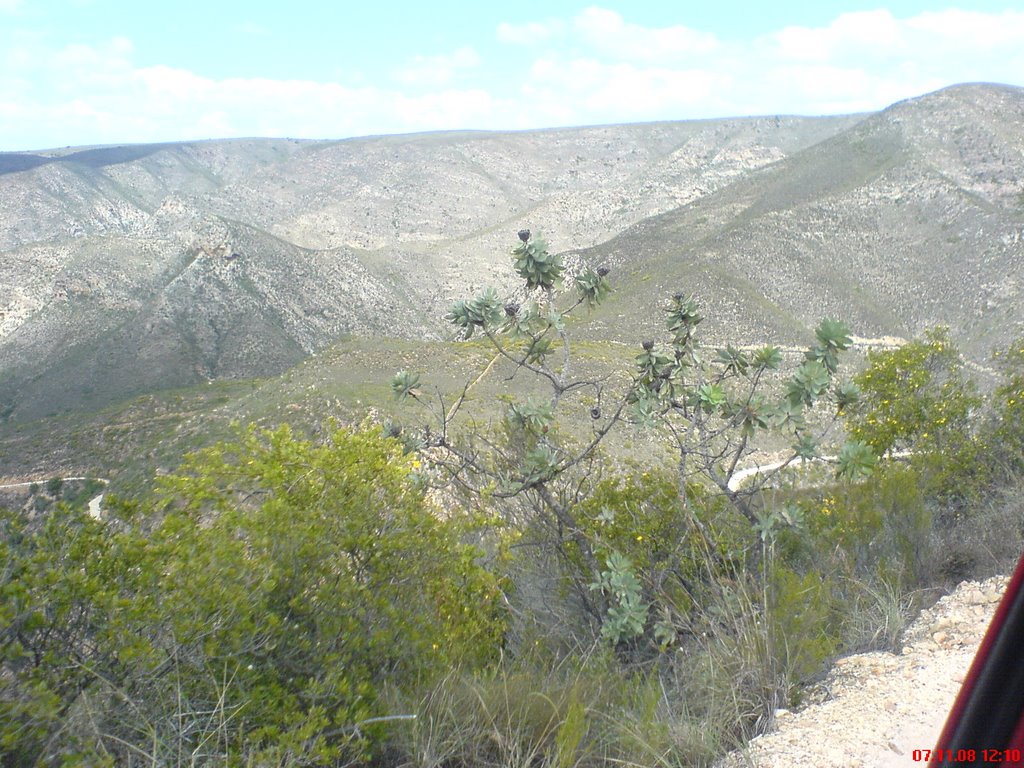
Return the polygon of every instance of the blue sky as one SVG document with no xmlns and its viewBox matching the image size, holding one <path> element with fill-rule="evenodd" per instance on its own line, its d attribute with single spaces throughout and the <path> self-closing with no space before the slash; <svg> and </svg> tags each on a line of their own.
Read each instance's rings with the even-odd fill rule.
<svg viewBox="0 0 1024 768">
<path fill-rule="evenodd" d="M 418 2 L 290 2 L 67 0 L 0 0 L 0 152 L 75 145 L 253 136 L 327 138 L 446 129 L 507 129 L 765 114 L 830 114 L 871 110 L 957 82 L 986 81 L 1024 85 L 1024 0 L 979 0 L 879 2 L 778 0 L 774 2 L 584 2 L 520 0 L 514 3 Z"/>
</svg>

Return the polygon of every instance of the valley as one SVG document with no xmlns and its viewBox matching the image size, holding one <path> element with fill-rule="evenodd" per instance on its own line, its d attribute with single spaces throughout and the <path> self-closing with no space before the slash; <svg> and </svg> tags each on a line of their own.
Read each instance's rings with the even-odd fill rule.
<svg viewBox="0 0 1024 768">
<path fill-rule="evenodd" d="M 991 352 L 1024 332 L 1020 292 L 1024 274 L 1024 96 L 1018 87 L 966 84 L 897 104 L 877 114 L 830 118 L 767 117 L 494 134 L 459 132 L 325 142 L 258 139 L 0 154 L 0 475 L 18 475 L 48 469 L 104 473 L 141 439 L 156 456 L 165 440 L 176 444 L 168 459 L 201 438 L 177 440 L 192 421 L 270 420 L 309 409 L 355 419 L 387 401 L 383 383 L 400 366 L 389 356 L 426 338 L 439 349 L 455 338 L 443 320 L 451 302 L 490 284 L 507 291 L 514 278 L 507 252 L 512 232 L 531 226 L 564 253 L 570 276 L 585 265 L 609 267 L 614 294 L 573 329 L 581 339 L 626 350 L 661 331 L 656 304 L 680 289 L 703 303 L 710 343 L 803 345 L 820 317 L 842 318 L 858 336 L 910 338 L 935 325 L 947 325 L 971 364 L 984 373 Z M 189 405 L 187 418 L 167 398 Z M 68 447 L 86 441 L 85 456 Z"/>
<path fill-rule="evenodd" d="M 1019 555 L 1024 494 L 1024 88 L 967 83 L 897 103 L 876 113 L 817 118 L 777 116 L 495 133 L 464 131 L 326 141 L 243 139 L 0 153 L 0 508 L 2 712 L 15 715 L 0 731 L 30 766 L 71 748 L 114 764 L 227 764 L 435 766 L 697 766 L 897 764 L 935 738 L 938 720 L 905 703 L 912 685 L 936 712 L 947 704 L 1006 580 L 994 577 Z M 886 731 L 866 742 L 855 723 Z"/>
</svg>

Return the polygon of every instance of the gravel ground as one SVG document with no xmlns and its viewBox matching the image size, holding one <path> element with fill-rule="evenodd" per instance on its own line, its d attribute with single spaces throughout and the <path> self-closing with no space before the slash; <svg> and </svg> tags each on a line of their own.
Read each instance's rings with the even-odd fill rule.
<svg viewBox="0 0 1024 768">
<path fill-rule="evenodd" d="M 997 577 L 981 582 L 965 582 L 922 613 L 905 634 L 901 654 L 875 652 L 842 658 L 836 662 L 823 685 L 824 700 L 793 713 L 782 709 L 776 713 L 776 729 L 753 740 L 745 750 L 728 755 L 716 768 L 900 768 L 927 764 L 913 759 L 913 750 L 932 749 L 1009 579 Z"/>
</svg>

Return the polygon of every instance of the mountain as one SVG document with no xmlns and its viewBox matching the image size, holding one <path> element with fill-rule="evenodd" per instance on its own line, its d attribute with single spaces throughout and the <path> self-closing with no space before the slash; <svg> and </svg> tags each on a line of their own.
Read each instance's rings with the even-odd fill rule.
<svg viewBox="0 0 1024 768">
<path fill-rule="evenodd" d="M 329 142 L 256 139 L 0 154 L 0 417 L 19 422 L 67 410 L 91 410 L 136 394 L 216 379 L 274 375 L 343 337 L 354 336 L 442 337 L 442 318 L 453 299 L 486 283 L 510 284 L 513 276 L 506 255 L 510 234 L 523 226 L 546 230 L 554 247 L 592 246 L 655 214 L 685 205 L 857 123 L 857 118 L 769 118 L 633 125 L 515 133 L 442 133 Z"/>
<path fill-rule="evenodd" d="M 823 317 L 843 318 L 859 336 L 912 336 L 931 326 L 946 325 L 971 358 L 983 364 L 993 350 L 1024 334 L 1024 89 L 970 84 L 899 103 L 815 145 L 756 171 L 691 203 L 638 223 L 609 241 L 577 254 L 588 262 L 613 265 L 622 288 L 596 317 L 594 333 L 620 339 L 636 338 L 637 328 L 654 331 L 647 295 L 668 296 L 678 289 L 699 296 L 715 333 L 742 341 L 806 338 L 806 330 Z"/>
<path fill-rule="evenodd" d="M 446 339 L 445 312 L 452 301 L 492 283 L 503 289 L 515 284 L 507 251 L 517 229 L 543 230 L 554 250 L 564 250 L 572 270 L 582 263 L 611 266 L 616 293 L 583 324 L 586 337 L 629 343 L 661 331 L 655 303 L 674 292 L 694 293 L 703 302 L 711 338 L 744 343 L 802 343 L 821 317 L 843 318 L 860 337 L 910 337 L 935 324 L 947 325 L 973 361 L 983 365 L 992 349 L 1024 334 L 1021 294 L 1024 229 L 1024 88 L 980 84 L 958 86 L 899 103 L 877 114 L 826 118 L 768 117 L 505 133 L 455 132 L 334 141 L 240 140 L 0 154 L 0 419 L 11 425 L 69 411 L 90 412 L 141 394 L 213 381 L 277 376 L 341 340 Z"/>
<path fill-rule="evenodd" d="M 257 139 L 0 154 L 0 476 L 95 473 L 143 484 L 155 467 L 173 468 L 183 452 L 229 434 L 235 420 L 270 425 L 286 420 L 316 431 L 331 417 L 360 419 L 368 406 L 386 409 L 387 378 L 400 367 L 421 371 L 447 392 L 490 359 L 478 344 L 455 344 L 443 317 L 450 303 L 486 285 L 514 286 L 508 250 L 520 227 L 542 230 L 570 267 L 609 265 L 615 293 L 574 325 L 582 369 L 600 372 L 628 361 L 639 340 L 664 334 L 656 306 L 673 292 L 693 293 L 701 300 L 711 341 L 806 345 L 821 317 L 842 318 L 859 337 L 910 337 L 935 324 L 947 325 L 975 367 L 985 366 L 991 351 L 1024 334 L 1024 88 L 965 84 L 896 104 L 876 114 L 830 118 L 760 118 L 507 133 L 443 133 L 330 142 Z M 505 383 L 483 381 L 478 397 L 495 401 Z"/>
</svg>

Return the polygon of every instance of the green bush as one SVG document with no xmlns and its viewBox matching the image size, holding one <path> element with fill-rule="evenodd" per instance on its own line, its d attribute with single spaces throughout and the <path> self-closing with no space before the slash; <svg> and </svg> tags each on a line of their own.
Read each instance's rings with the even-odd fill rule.
<svg viewBox="0 0 1024 768">
<path fill-rule="evenodd" d="M 811 492 L 802 504 L 814 554 L 810 558 L 810 563 L 819 564 L 821 558 L 839 548 L 850 565 L 849 576 L 859 578 L 871 577 L 880 566 L 904 572 L 912 581 L 925 572 L 927 554 L 926 549 L 932 521 L 922 496 L 918 470 L 905 465 L 889 464 L 880 468 L 870 480 L 854 485 L 830 485 Z"/>
<path fill-rule="evenodd" d="M 1024 339 L 1020 339 L 1010 345 L 1007 349 L 996 354 L 995 359 L 1003 374 L 1003 382 L 996 390 L 992 398 L 996 419 L 991 436 L 992 458 L 1003 470 L 1005 474 L 1024 473 Z"/>
<path fill-rule="evenodd" d="M 846 426 L 852 437 L 868 444 L 880 455 L 899 450 L 943 450 L 957 435 L 968 433 L 970 416 L 981 404 L 973 383 L 964 378 L 959 352 L 950 340 L 947 329 L 937 328 L 926 332 L 922 338 L 914 340 L 896 349 L 869 353 L 867 368 L 853 379 L 861 391 L 861 400 L 846 412 Z"/>
<path fill-rule="evenodd" d="M 114 662 L 109 648 L 99 649 L 94 642 L 100 633 L 110 628 L 119 586 L 103 580 L 103 569 L 116 545 L 101 525 L 86 514 L 57 504 L 40 524 L 30 524 L 18 513 L 0 509 L 0 752 L 7 766 L 35 766 L 44 754 L 56 756 L 54 763 L 75 753 L 76 739 L 65 732 L 74 702 L 101 675 L 112 677 Z"/>
<path fill-rule="evenodd" d="M 470 527 L 456 519 L 442 519 L 415 482 L 416 462 L 379 434 L 338 431 L 322 445 L 298 439 L 285 427 L 272 432 L 249 431 L 238 443 L 221 445 L 196 455 L 163 484 L 164 502 L 115 517 L 109 529 L 63 506 L 35 533 L 6 516 L 0 633 L 4 715 L 0 743 L 18 758 L 13 765 L 34 765 L 49 744 L 73 745 L 93 762 L 141 755 L 158 764 L 184 752 L 200 765 L 242 760 L 293 766 L 328 764 L 370 755 L 388 721 L 379 698 L 384 687 L 417 687 L 457 666 L 472 668 L 489 662 L 499 651 L 503 628 L 500 582 L 479 564 L 480 550 L 462 541 Z"/>
<path fill-rule="evenodd" d="M 577 508 L 582 528 L 593 543 L 601 563 L 603 579 L 608 580 L 628 562 L 628 572 L 635 575 L 640 589 L 638 605 L 645 606 L 643 632 L 632 632 L 630 638 L 645 633 L 651 648 L 663 647 L 673 639 L 675 622 L 685 616 L 702 595 L 702 585 L 732 571 L 744 558 L 749 542 L 749 526 L 744 518 L 721 498 L 713 495 L 697 483 L 689 484 L 685 498 L 679 492 L 676 476 L 666 470 L 654 468 L 648 471 L 622 476 L 613 476 L 600 481 Z"/>
<path fill-rule="evenodd" d="M 457 522 L 441 520 L 412 483 L 416 460 L 402 456 L 399 446 L 376 435 L 338 431 L 325 446 L 298 440 L 284 427 L 270 434 L 249 433 L 240 444 L 203 452 L 165 485 L 168 491 L 185 505 L 172 510 L 155 538 L 156 555 L 164 562 L 162 620 L 179 646 L 189 648 L 202 668 L 229 666 L 236 677 L 226 703 L 246 708 L 238 718 L 251 743 L 286 744 L 297 756 L 319 754 L 330 761 L 361 720 L 379 714 L 376 697 L 381 684 L 406 685 L 428 679 L 454 665 L 483 663 L 497 652 L 502 628 L 498 609 L 499 585 L 476 561 L 479 551 L 462 543 Z"/>
<path fill-rule="evenodd" d="M 837 598 L 838 590 L 829 573 L 824 576 L 812 571 L 801 575 L 779 563 L 775 563 L 771 569 L 768 587 L 769 595 L 766 619 L 768 626 L 767 640 L 770 644 L 770 651 L 789 683 L 794 687 L 820 671 L 840 645 L 841 631 L 838 619 L 841 613 Z"/>
<path fill-rule="evenodd" d="M 946 329 L 937 328 L 897 349 L 868 354 L 869 366 L 854 379 L 862 392 L 861 401 L 847 412 L 846 427 L 854 438 L 865 442 L 880 454 L 899 451 L 910 452 L 912 463 L 920 470 L 920 482 L 925 493 L 949 508 L 964 507 L 976 499 L 991 479 L 984 442 L 977 437 L 977 413 L 983 402 L 973 382 L 964 375 L 962 360 Z"/>
</svg>

